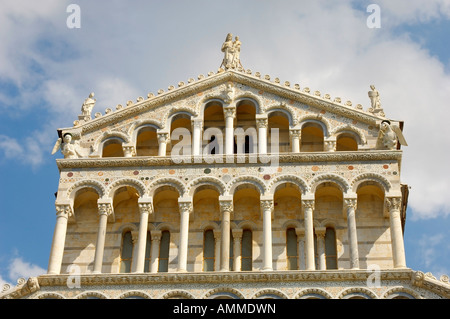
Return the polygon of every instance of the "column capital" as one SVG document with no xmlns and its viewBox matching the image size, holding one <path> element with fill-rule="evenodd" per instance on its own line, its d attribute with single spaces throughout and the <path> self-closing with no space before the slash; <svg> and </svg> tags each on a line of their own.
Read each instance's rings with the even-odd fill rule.
<svg viewBox="0 0 450 319">
<path fill-rule="evenodd" d="M 221 238 L 221 230 L 217 229 L 213 229 L 213 230 L 214 237 L 217 243 L 218 239 L 220 242 Z"/>
<path fill-rule="evenodd" d="M 324 238 L 324 237 L 326 233 L 326 228 L 324 227 L 316 227 L 315 229 L 315 233 L 318 238 Z"/>
<path fill-rule="evenodd" d="M 203 119 L 201 118 L 194 118 L 196 119 L 192 119 L 191 122 L 192 128 L 197 128 L 201 130 L 203 126 Z"/>
<path fill-rule="evenodd" d="M 233 211 L 233 201 L 229 199 L 224 200 L 219 198 L 219 202 L 220 210 L 222 213 L 227 212 L 232 213 Z"/>
<path fill-rule="evenodd" d="M 257 128 L 267 128 L 268 126 L 268 118 L 266 117 L 259 117 L 261 118 L 256 118 L 256 122 Z"/>
<path fill-rule="evenodd" d="M 150 232 L 151 240 L 154 241 L 154 240 L 159 241 L 161 240 L 162 232 L 159 230 L 153 230 L 151 231 Z"/>
<path fill-rule="evenodd" d="M 144 214 L 149 214 L 153 213 L 153 207 L 152 202 L 138 202 L 139 210 L 141 214 L 146 213 Z"/>
<path fill-rule="evenodd" d="M 225 118 L 230 117 L 234 118 L 236 114 L 236 107 L 234 106 L 227 106 L 229 107 L 224 107 L 223 109 Z"/>
<path fill-rule="evenodd" d="M 130 144 L 126 144 L 122 146 L 125 158 L 126 157 L 131 157 L 136 156 L 136 150 L 134 145 Z"/>
<path fill-rule="evenodd" d="M 348 209 L 349 208 L 351 208 L 356 209 L 357 205 L 357 199 L 355 198 L 344 198 L 344 207 Z"/>
<path fill-rule="evenodd" d="M 273 210 L 274 203 L 272 198 L 269 199 L 267 198 L 262 197 L 260 200 L 260 205 L 261 209 L 265 210 L 268 209 Z"/>
<path fill-rule="evenodd" d="M 385 202 L 386 207 L 389 211 L 396 210 L 400 210 L 402 201 L 402 198 L 400 197 L 386 197 Z"/>
<path fill-rule="evenodd" d="M 233 239 L 239 240 L 243 240 L 242 239 L 243 230 L 241 229 L 232 229 Z"/>
<path fill-rule="evenodd" d="M 301 202 L 303 209 L 314 209 L 315 205 L 315 200 L 313 199 L 302 199 Z"/>
<path fill-rule="evenodd" d="M 167 132 L 157 132 L 158 142 L 159 144 L 163 143 L 167 143 L 169 139 L 169 133 Z"/>
<path fill-rule="evenodd" d="M 190 214 L 192 211 L 192 201 L 190 200 L 179 200 L 178 204 L 179 206 L 180 212 L 186 212 Z"/>
<path fill-rule="evenodd" d="M 74 218 L 74 214 L 71 205 L 67 204 L 55 204 L 57 218 L 61 217 L 67 219 L 68 221 Z"/>
<path fill-rule="evenodd" d="M 303 237 L 305 233 L 305 229 L 303 228 L 295 228 L 295 231 L 297 236 L 297 240 L 298 240 L 302 239 L 300 238 Z"/>
<path fill-rule="evenodd" d="M 290 138 L 300 138 L 301 134 L 301 129 L 294 128 L 290 128 L 289 130 L 289 134 Z"/>
</svg>

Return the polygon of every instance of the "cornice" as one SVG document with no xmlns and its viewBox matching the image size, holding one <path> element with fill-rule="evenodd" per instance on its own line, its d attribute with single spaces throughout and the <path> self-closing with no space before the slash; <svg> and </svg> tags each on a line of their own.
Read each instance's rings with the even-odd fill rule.
<svg viewBox="0 0 450 319">
<path fill-rule="evenodd" d="M 333 271 L 330 270 L 326 271 L 295 271 L 251 272 L 219 272 L 207 273 L 203 272 L 193 273 L 176 273 L 154 274 L 86 274 L 80 275 L 80 285 L 84 286 L 121 285 L 146 284 L 150 285 L 192 283 L 198 284 L 211 283 L 221 283 L 226 282 L 230 283 L 255 282 L 281 282 L 304 281 L 328 281 L 332 282 L 337 281 L 365 281 L 371 276 L 372 272 L 364 270 L 339 270 Z M 41 275 L 38 279 L 40 287 L 51 286 L 66 286 L 70 275 Z M 380 270 L 381 280 L 411 280 L 413 272 L 409 269 L 402 270 Z"/>
<path fill-rule="evenodd" d="M 260 165 L 270 165 L 274 163 L 299 163 L 342 162 L 355 162 L 362 161 L 366 162 L 373 161 L 401 161 L 402 154 L 402 150 L 382 151 L 373 150 L 373 151 L 333 152 L 319 152 L 297 153 L 277 154 L 267 155 L 267 159 L 261 158 L 257 155 L 224 155 L 220 157 L 215 154 L 215 160 L 213 165 L 239 164 Z M 173 158 L 169 156 L 143 156 L 144 157 L 102 158 L 61 159 L 56 160 L 59 169 L 84 168 L 127 167 L 175 166 L 181 167 L 184 165 L 211 165 L 211 160 L 199 157 L 194 158 L 190 156 Z"/>
</svg>

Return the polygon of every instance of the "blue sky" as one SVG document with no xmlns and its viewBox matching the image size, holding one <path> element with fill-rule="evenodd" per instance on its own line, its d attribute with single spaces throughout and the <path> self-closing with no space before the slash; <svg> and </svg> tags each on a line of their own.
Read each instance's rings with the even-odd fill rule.
<svg viewBox="0 0 450 319">
<path fill-rule="evenodd" d="M 324 1 L 218 1 L 119 1 L 3 0 L 0 5 L 0 204 L 0 286 L 4 283 L 15 284 L 18 278 L 39 275 L 46 271 L 55 222 L 54 194 L 57 190 L 59 174 L 55 161 L 60 155 L 49 154 L 57 137 L 56 128 L 70 127 L 80 112 L 82 102 L 91 92 L 95 92 L 97 103 L 94 112 L 106 109 L 188 79 L 217 70 L 222 60 L 220 47 L 228 32 L 239 35 L 242 42 L 241 60 L 245 68 L 295 83 L 369 107 L 367 93 L 370 84 L 375 84 L 381 95 L 381 102 L 387 116 L 405 122 L 404 133 L 409 145 L 403 148 L 402 181 L 411 186 L 405 233 L 405 246 L 408 267 L 435 275 L 450 274 L 450 205 L 448 199 L 450 169 L 449 165 L 450 131 L 447 118 L 450 95 L 450 3 L 446 1 Z M 81 27 L 72 29 L 67 27 L 67 8 L 72 2 L 81 8 Z M 380 28 L 368 28 L 366 7 L 375 2 L 380 8 Z"/>
</svg>

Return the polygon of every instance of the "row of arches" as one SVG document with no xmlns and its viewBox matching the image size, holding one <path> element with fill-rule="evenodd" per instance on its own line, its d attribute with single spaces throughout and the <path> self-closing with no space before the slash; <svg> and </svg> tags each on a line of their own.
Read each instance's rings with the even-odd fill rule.
<svg viewBox="0 0 450 319">
<path fill-rule="evenodd" d="M 203 176 L 194 179 L 187 184 L 183 183 L 180 179 L 169 177 L 156 178 L 147 187 L 140 179 L 124 178 L 116 180 L 106 187 L 99 181 L 87 179 L 76 182 L 64 193 L 60 194 L 61 198 L 73 200 L 77 191 L 83 188 L 91 188 L 96 192 L 99 198 L 112 198 L 116 191 L 123 186 L 129 186 L 134 188 L 139 197 L 153 197 L 159 188 L 167 185 L 173 187 L 178 193 L 180 197 L 187 196 L 192 196 L 197 189 L 206 186 L 216 189 L 221 196 L 231 195 L 243 184 L 252 184 L 261 195 L 274 194 L 276 189 L 281 185 L 287 183 L 295 185 L 301 194 L 314 193 L 319 186 L 324 183 L 332 183 L 336 185 L 342 193 L 356 193 L 359 187 L 365 183 L 370 183 L 378 185 L 383 193 L 387 194 L 391 191 L 392 186 L 388 179 L 379 174 L 373 173 L 365 173 L 358 175 L 349 181 L 337 174 L 330 173 L 326 174 L 318 174 L 308 182 L 298 176 L 287 174 L 277 176 L 267 181 L 255 176 L 245 175 L 236 177 L 226 183 L 222 179 L 212 176 Z"/>
<path fill-rule="evenodd" d="M 250 271 L 255 269 L 255 261 L 261 258 L 261 237 L 262 219 L 260 203 L 263 195 L 261 187 L 252 180 L 243 180 L 232 188 L 232 212 L 230 240 L 230 269 L 237 271 Z M 149 221 L 149 230 L 146 239 L 145 271 L 153 267 L 154 272 L 164 272 L 169 270 L 169 263 L 174 261 L 178 252 L 181 215 L 179 200 L 183 195 L 175 185 L 167 180 L 152 191 L 152 211 Z M 343 218 L 344 196 L 341 185 L 323 178 L 320 184 L 314 187 L 315 208 L 314 213 L 314 248 L 316 269 L 333 269 L 347 267 L 344 255 L 338 257 L 337 244 L 346 242 L 347 226 Z M 305 269 L 304 250 L 301 246 L 303 237 L 298 231 L 305 228 L 302 205 L 303 189 L 291 180 L 278 181 L 273 182 L 273 214 L 274 226 L 277 230 L 278 239 L 273 243 L 277 245 L 274 262 L 279 264 L 276 269 Z M 216 271 L 219 258 L 217 243 L 221 238 L 215 236 L 214 232 L 219 232 L 223 216 L 220 205 L 223 189 L 207 181 L 197 183 L 191 194 L 192 206 L 189 228 L 189 245 L 198 246 L 190 252 L 190 260 L 197 265 L 197 270 L 206 271 Z M 139 205 L 140 191 L 136 188 L 136 184 L 130 182 L 113 188 L 112 201 L 115 222 L 110 224 L 109 229 L 113 241 L 110 245 L 121 247 L 113 255 L 114 259 L 120 258 L 119 269 L 112 267 L 109 272 L 131 272 L 133 268 L 133 231 L 137 237 L 140 210 Z M 77 222 L 69 227 L 71 233 L 75 233 L 76 229 L 93 228 L 98 224 L 98 202 L 101 197 L 97 190 L 86 184 L 81 188 L 75 188 L 73 196 L 73 211 Z M 382 186 L 369 180 L 359 182 L 356 191 L 358 206 L 356 218 L 362 221 L 366 218 L 377 219 L 383 224 L 385 191 Z M 152 245 L 154 235 L 159 237 L 154 249 Z M 371 238 L 371 242 L 375 242 L 380 233 Z M 75 261 L 67 260 L 66 265 Z"/>
<path fill-rule="evenodd" d="M 212 99 L 204 103 L 203 111 L 200 115 L 189 109 L 185 108 L 172 110 L 166 117 L 167 122 L 163 125 L 155 120 L 137 120 L 129 129 L 127 133 L 119 132 L 105 132 L 97 140 L 93 146 L 94 151 L 90 156 L 113 157 L 146 156 L 169 156 L 174 154 L 178 155 L 179 147 L 183 146 L 183 155 L 219 154 L 262 153 L 268 152 L 275 153 L 298 152 L 345 151 L 356 151 L 366 144 L 366 139 L 363 133 L 353 126 L 346 124 L 332 128 L 326 119 L 320 116 L 312 115 L 307 115 L 297 120 L 292 110 L 284 105 L 272 107 L 262 113 L 258 113 L 260 108 L 254 99 L 243 98 L 235 103 L 232 107 L 228 106 L 220 99 Z M 233 131 L 232 137 L 227 137 L 227 131 L 230 127 Z M 227 143 L 231 143 L 230 150 L 226 150 Z M 228 138 L 234 139 L 228 142 Z"/>
<path fill-rule="evenodd" d="M 153 298 L 148 292 L 137 290 L 130 290 L 119 295 L 112 299 L 421 299 L 420 295 L 413 290 L 402 286 L 398 286 L 389 288 L 379 296 L 379 295 L 369 288 L 359 287 L 342 289 L 335 297 L 326 290 L 322 288 L 305 288 L 295 292 L 291 296 L 281 290 L 272 288 L 260 289 L 247 296 L 237 289 L 229 287 L 215 288 L 202 293 L 198 297 L 186 290 L 173 290 L 162 293 Z M 99 291 L 86 291 L 77 295 L 72 299 L 111 299 L 111 297 L 104 293 Z M 35 299 L 66 299 L 63 294 L 57 293 L 47 292 L 36 295 Z"/>
</svg>

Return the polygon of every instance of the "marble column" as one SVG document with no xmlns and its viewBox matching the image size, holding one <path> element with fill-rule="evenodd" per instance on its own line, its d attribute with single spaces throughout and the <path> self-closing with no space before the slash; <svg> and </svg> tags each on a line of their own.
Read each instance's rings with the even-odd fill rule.
<svg viewBox="0 0 450 319">
<path fill-rule="evenodd" d="M 71 215 L 73 215 L 73 212 L 69 204 L 65 205 L 60 205 L 56 204 L 56 222 L 51 249 L 48 268 L 48 274 L 60 274 L 63 257 L 65 242 L 68 220 Z"/>
<path fill-rule="evenodd" d="M 289 130 L 291 140 L 292 150 L 293 153 L 299 153 L 300 151 L 300 143 L 301 129 L 290 129 L 290 132 Z"/>
<path fill-rule="evenodd" d="M 315 270 L 314 240 L 313 217 L 313 212 L 315 203 L 314 199 L 302 199 L 302 205 L 304 213 L 305 235 L 305 270 Z"/>
<path fill-rule="evenodd" d="M 266 199 L 261 199 L 260 203 L 263 217 L 263 271 L 269 271 L 273 270 L 272 251 L 272 219 L 273 201 L 271 198 L 270 200 Z"/>
<path fill-rule="evenodd" d="M 201 155 L 202 134 L 201 133 L 203 125 L 203 119 L 199 118 L 200 119 L 194 119 L 191 121 L 192 125 L 193 132 L 192 139 L 192 154 L 193 156 L 197 156 Z"/>
<path fill-rule="evenodd" d="M 268 121 L 267 117 L 262 117 L 258 118 L 257 116 L 256 121 L 258 132 L 258 152 L 260 155 L 263 154 L 267 154 L 267 133 Z"/>
<path fill-rule="evenodd" d="M 406 268 L 406 263 L 404 246 L 403 233 L 400 212 L 402 200 L 401 197 L 390 197 L 386 199 L 386 206 L 389 211 L 390 223 L 390 229 L 392 245 L 394 268 Z"/>
<path fill-rule="evenodd" d="M 219 271 L 222 263 L 221 256 L 221 231 L 215 229 L 213 231 L 215 243 L 214 254 L 214 271 Z M 223 245 L 222 248 L 223 250 Z"/>
<path fill-rule="evenodd" d="M 357 204 L 357 198 L 348 198 L 344 200 L 344 205 L 347 211 L 348 237 L 350 253 L 350 265 L 351 269 L 359 269 L 359 260 L 358 243 L 356 225 L 356 220 L 355 215 Z"/>
<path fill-rule="evenodd" d="M 231 215 L 233 208 L 233 204 L 231 199 L 225 200 L 219 200 L 220 210 L 222 215 L 221 228 L 221 243 L 220 266 L 220 271 L 229 271 L 230 246 L 230 225 Z"/>
<path fill-rule="evenodd" d="M 178 249 L 178 272 L 187 272 L 187 260 L 188 244 L 189 224 L 189 220 L 190 214 L 192 210 L 192 202 L 187 200 L 183 201 L 179 200 L 180 222 L 179 246 Z"/>
<path fill-rule="evenodd" d="M 228 155 L 233 155 L 234 153 L 234 121 L 236 110 L 237 109 L 234 106 L 230 107 L 225 107 L 223 108 L 224 112 L 225 122 L 225 154 Z"/>
<path fill-rule="evenodd" d="M 158 152 L 158 156 L 166 156 L 167 143 L 169 138 L 169 134 L 166 132 L 158 132 L 157 134 L 159 146 Z"/>
<path fill-rule="evenodd" d="M 93 273 L 98 274 L 102 272 L 103 259 L 105 242 L 106 236 L 106 230 L 107 226 L 108 216 L 112 214 L 112 207 L 110 203 L 98 203 L 98 212 L 100 217 L 95 250 L 94 265 Z"/>
<path fill-rule="evenodd" d="M 317 244 L 319 267 L 320 270 L 326 270 L 326 263 L 325 242 L 325 236 L 326 228 L 322 227 L 317 227 L 315 230 L 316 235 L 317 239 Z"/>
<path fill-rule="evenodd" d="M 151 260 L 150 261 L 150 265 L 149 269 L 151 273 L 157 273 L 158 271 L 159 262 L 160 244 L 162 233 L 162 232 L 158 230 L 154 230 L 150 232 L 151 238 L 151 249 L 150 256 Z"/>
<path fill-rule="evenodd" d="M 305 268 L 305 251 L 304 247 L 305 243 L 304 238 L 305 232 L 303 228 L 296 228 L 295 231 L 296 231 L 297 239 L 298 259 L 298 269 L 300 270 L 304 270 Z"/>
<path fill-rule="evenodd" d="M 153 210 L 152 203 L 150 202 L 140 202 L 138 203 L 140 214 L 140 220 L 138 238 L 137 243 L 135 249 L 136 253 L 135 258 L 136 258 L 133 269 L 134 268 L 133 272 L 141 273 L 144 272 L 145 258 L 147 239 L 148 224 L 149 214 L 151 214 Z"/>
<path fill-rule="evenodd" d="M 232 230 L 233 236 L 233 257 L 234 255 L 233 262 L 233 267 L 234 271 L 241 271 L 241 252 L 242 238 L 243 230 L 241 229 L 234 229 Z"/>
</svg>

